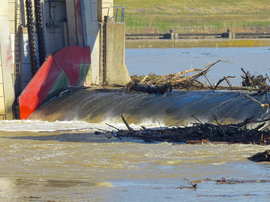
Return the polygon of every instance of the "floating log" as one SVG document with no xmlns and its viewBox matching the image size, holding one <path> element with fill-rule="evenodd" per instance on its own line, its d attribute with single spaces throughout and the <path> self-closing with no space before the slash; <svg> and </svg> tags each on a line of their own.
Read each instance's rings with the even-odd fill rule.
<svg viewBox="0 0 270 202">
<path fill-rule="evenodd" d="M 267 150 L 263 152 L 260 152 L 250 157 L 248 157 L 248 159 L 256 162 L 269 161 L 270 161 L 270 150 Z"/>
</svg>

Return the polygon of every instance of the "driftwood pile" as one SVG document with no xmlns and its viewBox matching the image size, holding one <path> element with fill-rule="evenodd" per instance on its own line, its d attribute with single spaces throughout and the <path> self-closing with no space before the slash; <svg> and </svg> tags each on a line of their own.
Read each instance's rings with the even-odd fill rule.
<svg viewBox="0 0 270 202">
<path fill-rule="evenodd" d="M 241 76 L 243 80 L 242 82 L 242 86 L 249 87 L 251 87 L 251 89 L 258 89 L 256 95 L 267 95 L 267 92 L 270 92 L 270 86 L 266 84 L 267 79 L 269 82 L 270 80 L 267 74 L 266 73 L 266 77 L 264 77 L 261 75 L 256 76 L 249 73 L 249 71 L 245 72 L 245 71 L 242 67 L 241 69 L 245 75 Z"/>
<path fill-rule="evenodd" d="M 238 143 L 268 145 L 270 144 L 270 133 L 267 127 L 267 124 L 270 119 L 259 121 L 253 120 L 253 117 L 247 119 L 240 123 L 234 124 L 226 124 L 222 123 L 216 119 L 216 124 L 202 123 L 200 121 L 192 126 L 178 127 L 171 127 L 155 129 L 150 129 L 143 127 L 139 130 L 135 130 L 131 128 L 122 115 L 121 117 L 127 128 L 127 130 L 121 130 L 108 124 L 106 124 L 116 129 L 112 131 L 108 131 L 104 133 L 96 132 L 96 134 L 105 134 L 109 138 L 117 138 L 121 139 L 124 137 L 131 137 L 136 139 L 140 139 L 146 142 L 161 141 L 180 143 L 198 144 L 201 143 L 212 143 L 227 144 Z M 250 124 L 259 124 L 256 128 L 249 129 L 248 126 Z"/>
<path fill-rule="evenodd" d="M 133 131 L 122 115 L 122 118 L 128 129 L 129 130 L 121 130 L 117 129 L 116 131 L 106 132 L 105 135 L 109 138 L 116 137 L 114 138 L 131 137 L 144 140 L 146 142 L 158 141 L 177 142 L 193 144 L 204 143 L 217 143 L 221 144 L 244 143 L 252 144 L 269 145 L 270 143 L 269 119 L 260 121 L 256 121 L 251 117 L 238 124 L 225 124 L 224 122 L 216 120 L 216 124 L 202 123 L 197 118 L 198 123 L 188 127 L 175 127 L 156 129 L 148 129 L 143 126 L 141 130 Z M 250 95 L 246 94 L 246 96 L 258 104 L 262 107 L 266 107 L 266 114 L 269 110 L 269 103 L 261 103 L 252 97 L 255 95 L 263 95 L 267 96 L 267 93 L 270 92 L 270 86 L 266 84 L 267 79 L 270 83 L 270 79 L 266 73 L 265 77 L 261 75 L 257 76 L 251 75 L 248 70 L 247 73 L 242 67 L 241 69 L 244 74 L 242 77 L 242 87 L 236 87 L 231 85 L 230 79 L 236 76 L 225 76 L 213 85 L 208 81 L 207 74 L 211 67 L 220 62 L 230 62 L 218 60 L 217 62 L 205 66 L 205 69 L 193 69 L 177 73 L 164 76 L 152 75 L 151 74 L 144 77 L 133 76 L 131 82 L 127 84 L 125 88 L 127 92 L 136 91 L 145 92 L 150 94 L 155 93 L 164 94 L 172 91 L 172 89 L 187 90 L 211 90 L 213 91 L 222 89 L 231 90 L 245 90 L 256 91 L 256 93 Z M 248 159 L 255 161 L 270 161 L 270 150 L 264 151 L 266 152 L 256 154 Z M 202 83 L 197 79 L 202 76 L 204 76 L 208 83 L 209 84 Z M 249 128 L 247 125 L 257 123 L 256 128 Z M 198 72 L 191 76 L 186 76 L 186 74 L 191 72 Z M 220 86 L 220 84 L 225 81 L 228 86 Z M 196 188 L 196 184 L 191 184 L 190 188 Z"/>
<path fill-rule="evenodd" d="M 229 61 L 223 61 L 219 60 L 215 62 L 207 65 L 206 65 L 204 69 L 192 69 L 164 76 L 161 76 L 152 74 L 145 76 L 132 76 L 132 81 L 126 85 L 125 89 L 129 92 L 134 91 L 146 92 L 150 94 L 155 93 L 163 94 L 172 91 L 172 89 L 185 90 L 218 90 L 222 89 L 231 90 L 256 90 L 258 95 L 263 95 L 270 91 L 270 86 L 266 85 L 266 80 L 270 80 L 266 73 L 266 77 L 261 76 L 263 75 L 255 76 L 250 74 L 248 70 L 247 73 L 242 67 L 241 69 L 245 75 L 242 76 L 242 87 L 236 86 L 232 86 L 230 79 L 236 76 L 225 76 L 218 81 L 217 83 L 212 85 L 209 81 L 207 77 L 207 73 L 209 72 L 210 68 L 220 62 L 231 62 Z M 198 79 L 203 76 L 209 84 L 200 82 Z M 186 74 L 194 71 L 194 75 L 190 76 L 186 76 Z M 226 82 L 227 86 L 221 86 L 221 83 L 223 83 Z"/>
<path fill-rule="evenodd" d="M 129 92 L 133 91 L 137 91 L 146 92 L 150 94 L 153 93 L 158 93 L 163 94 L 167 92 L 169 92 L 173 89 L 199 90 L 214 89 L 214 88 L 209 82 L 210 86 L 202 83 L 197 79 L 202 76 L 203 76 L 208 80 L 206 76 L 211 67 L 220 62 L 222 62 L 223 61 L 219 60 L 218 61 L 205 66 L 204 70 L 200 69 L 194 69 L 188 70 L 173 74 L 171 74 L 164 76 L 148 75 L 141 79 L 141 77 L 133 77 L 131 82 L 127 84 L 126 89 Z M 224 77 L 222 81 L 218 82 L 219 85 L 223 80 L 230 81 L 228 79 L 229 78 L 234 78 L 231 76 L 227 77 Z M 199 72 L 191 76 L 186 76 L 186 74 L 192 72 Z M 229 84 L 231 87 L 230 83 Z"/>
</svg>

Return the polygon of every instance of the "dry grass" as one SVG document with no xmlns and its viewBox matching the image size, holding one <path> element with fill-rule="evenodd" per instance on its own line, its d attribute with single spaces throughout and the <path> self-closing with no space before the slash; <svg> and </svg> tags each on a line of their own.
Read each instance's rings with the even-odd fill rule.
<svg viewBox="0 0 270 202">
<path fill-rule="evenodd" d="M 236 26 L 259 25 L 270 25 L 270 0 L 187 0 L 183 1 L 167 0 L 114 0 L 115 5 L 125 6 L 125 21 L 127 26 L 158 26 L 161 31 L 166 31 L 168 26 L 227 26 L 235 27 Z"/>
</svg>

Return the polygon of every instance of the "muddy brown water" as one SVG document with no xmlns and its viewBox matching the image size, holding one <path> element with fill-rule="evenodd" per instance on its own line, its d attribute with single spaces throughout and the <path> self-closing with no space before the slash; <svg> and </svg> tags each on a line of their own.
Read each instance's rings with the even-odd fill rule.
<svg viewBox="0 0 270 202">
<path fill-rule="evenodd" d="M 214 182 L 205 180 L 206 178 L 217 179 L 225 178 L 230 179 L 270 179 L 270 163 L 257 163 L 249 161 L 247 157 L 259 151 L 263 151 L 270 148 L 269 146 L 244 145 L 239 144 L 231 145 L 215 145 L 211 144 L 195 145 L 164 143 L 157 143 L 147 144 L 137 140 L 128 139 L 118 140 L 109 140 L 102 136 L 96 136 L 89 131 L 77 133 L 41 133 L 28 131 L 6 132 L 1 131 L 0 141 L 1 155 L 0 201 L 28 201 L 32 199 L 39 201 L 161 201 L 179 201 L 179 196 L 184 201 L 196 200 L 205 201 L 214 201 L 218 200 L 225 201 L 232 200 L 239 201 L 251 201 L 255 200 L 266 201 L 270 200 L 269 183 L 223 184 L 219 185 Z M 197 189 L 178 189 L 182 186 L 190 186 L 186 178 L 193 180 L 203 179 L 202 183 L 197 183 Z M 58 125 L 63 124 L 59 121 Z"/>
<path fill-rule="evenodd" d="M 140 140 L 125 138 L 121 140 L 113 139 L 108 139 L 101 135 L 94 135 L 92 131 L 113 130 L 104 123 L 109 123 L 120 129 L 125 127 L 118 117 L 108 116 L 94 123 L 80 118 L 76 108 L 72 119 L 57 121 L 40 120 L 36 119 L 24 121 L 0 121 L 0 201 L 218 201 L 270 201 L 269 183 L 218 184 L 213 181 L 206 181 L 205 178 L 218 179 L 222 178 L 243 180 L 270 179 L 270 164 L 266 162 L 258 163 L 250 161 L 246 157 L 270 148 L 269 146 L 235 144 L 229 145 L 202 144 L 198 145 L 176 144 L 164 142 L 145 143 Z M 227 49 L 226 51 L 233 54 L 235 59 L 240 58 L 242 62 L 245 55 L 245 60 L 256 61 L 258 55 L 265 53 L 264 57 L 258 61 L 252 70 L 262 74 L 266 72 L 256 67 L 265 67 L 269 62 L 269 57 L 265 57 L 270 53 L 266 48 L 257 48 L 253 49 Z M 151 110 L 147 111 L 149 119 L 144 113 L 143 120 L 130 125 L 136 129 L 143 125 L 150 127 L 160 127 L 159 124 L 166 125 L 166 119 L 161 120 L 161 115 L 155 120 L 151 118 Z M 245 104 L 244 97 L 239 96 L 238 101 L 232 105 L 227 105 L 228 108 L 241 103 L 245 107 L 251 104 L 259 117 L 267 117 L 266 111 L 248 100 Z M 204 104 L 215 105 L 207 98 L 214 96 L 216 100 L 229 99 L 232 94 L 225 94 L 221 97 L 208 93 L 204 103 L 200 103 L 199 107 L 203 108 Z M 189 186 L 189 182 L 185 179 L 194 180 L 202 179 L 202 183 L 197 183 L 197 189 L 178 189 L 182 186 Z M 149 56 L 158 54 L 151 49 L 146 52 Z M 217 54 L 208 49 L 202 49 L 203 53 Z M 188 49 L 190 55 L 196 54 L 197 49 Z M 53 111 L 48 113 L 46 117 L 56 117 Z M 129 67 L 130 57 L 128 52 L 126 63 Z M 159 56 L 165 55 L 167 49 L 163 49 Z M 73 109 L 66 109 L 63 113 L 71 113 Z M 205 57 L 208 55 L 199 53 L 198 57 Z M 193 109 L 192 105 L 187 105 L 189 110 Z M 222 102 L 224 107 L 230 102 Z M 113 115 L 112 111 L 108 111 L 107 115 Z M 155 63 L 158 57 L 150 60 Z M 266 97 L 260 101 L 268 101 Z M 180 52 L 183 56 L 189 54 Z M 112 103 L 117 104 L 117 98 Z M 197 94 L 197 98 L 203 95 Z M 128 101 L 132 104 L 132 98 Z M 120 104 L 117 109 L 121 110 Z M 134 54 L 138 61 L 137 54 Z M 246 63 L 240 67 L 245 67 Z"/>
</svg>

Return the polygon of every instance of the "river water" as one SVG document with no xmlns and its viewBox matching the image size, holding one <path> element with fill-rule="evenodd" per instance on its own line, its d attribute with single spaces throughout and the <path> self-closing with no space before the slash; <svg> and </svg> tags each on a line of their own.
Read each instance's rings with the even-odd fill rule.
<svg viewBox="0 0 270 202">
<path fill-rule="evenodd" d="M 157 113 L 157 118 L 153 119 L 153 112 L 159 109 L 157 99 L 161 99 L 165 106 L 172 97 L 175 103 L 184 96 L 189 97 L 200 109 L 214 105 L 218 107 L 212 110 L 221 117 L 226 112 L 220 111 L 219 107 L 236 109 L 237 104 L 239 111 L 233 115 L 230 121 L 234 122 L 248 116 L 249 110 L 256 114 L 257 118 L 268 117 L 266 110 L 245 98 L 244 94 L 223 92 L 214 93 L 210 92 L 197 93 L 191 92 L 175 92 L 171 95 L 165 95 L 159 98 L 145 95 L 131 95 L 132 99 L 121 91 L 118 99 L 113 97 L 110 103 L 112 107 L 103 109 L 102 101 L 107 103 L 110 98 L 109 92 L 95 92 L 96 99 L 87 98 L 91 101 L 83 103 L 88 96 L 93 96 L 92 91 L 76 91 L 80 96 L 75 104 L 73 93 L 61 98 L 63 102 L 56 99 L 49 102 L 33 115 L 32 120 L 20 121 L 1 121 L 0 128 L 0 201 L 218 201 L 270 201 L 269 182 L 262 183 L 218 184 L 214 181 L 207 181 L 206 177 L 215 180 L 224 178 L 228 179 L 249 180 L 261 179 L 270 180 L 270 164 L 266 162 L 260 163 L 249 161 L 246 157 L 270 148 L 270 146 L 231 144 L 208 144 L 196 145 L 176 144 L 164 142 L 145 143 L 140 140 L 125 138 L 121 140 L 115 139 L 108 139 L 101 135 L 94 135 L 94 131 L 112 130 L 108 123 L 120 129 L 125 129 L 125 125 L 117 117 L 128 104 L 145 107 L 145 113 L 136 110 L 131 113 L 138 111 L 137 117 L 129 117 L 130 126 L 137 129 L 142 125 L 149 127 L 157 127 L 177 122 L 166 122 L 172 111 L 179 109 L 184 106 L 179 103 L 175 105 L 171 104 L 165 109 L 159 110 L 167 113 L 167 117 Z M 261 48 L 191 49 L 132 49 L 126 51 L 126 62 L 131 74 L 147 74 L 153 70 L 158 74 L 167 74 L 185 70 L 189 67 L 196 68 L 202 68 L 208 61 L 229 60 L 235 64 L 223 63 L 217 64 L 236 65 L 228 73 L 240 75 L 241 69 L 237 74 L 237 69 L 242 67 L 252 73 L 265 74 L 269 69 L 270 60 L 268 48 Z M 192 180 L 201 180 L 196 189 L 180 189 L 181 186 L 190 186 L 187 179 Z M 85 112 L 91 104 L 99 103 L 93 113 Z M 69 99 L 71 104 L 64 111 L 61 105 L 65 106 L 64 99 Z M 192 111 L 193 107 L 186 102 L 184 108 Z M 184 112 L 180 110 L 173 117 L 179 116 Z M 268 102 L 268 98 L 260 98 L 262 102 Z M 232 103 L 232 96 L 237 99 L 236 103 Z M 158 109 L 146 111 L 152 106 Z M 226 69 L 216 66 L 219 71 Z M 208 77 L 213 78 L 218 75 L 214 74 Z M 103 110 L 102 116 L 96 115 Z M 121 98 L 127 100 L 124 105 Z M 213 109 L 209 107 L 204 113 Z M 175 64 L 170 60 L 174 58 Z M 128 117 L 128 113 L 123 114 Z"/>
<path fill-rule="evenodd" d="M 241 86 L 243 72 L 241 70 L 242 67 L 245 71 L 250 71 L 251 75 L 256 75 L 262 74 L 264 77 L 266 72 L 269 76 L 270 74 L 269 58 L 270 54 L 270 47 L 258 47 L 254 48 L 194 48 L 190 49 L 186 48 L 182 49 L 175 48 L 161 49 L 126 49 L 126 63 L 131 75 L 148 75 L 150 72 L 158 75 L 164 75 L 171 74 L 195 68 L 199 68 L 203 69 L 207 64 L 215 62 L 219 60 L 224 61 L 219 63 L 212 67 L 207 75 L 212 84 L 217 82 L 225 76 L 236 76 L 236 78 L 230 80 L 233 86 Z M 206 82 L 205 78 L 201 79 Z M 227 83 L 221 83 L 225 85 Z"/>
</svg>

